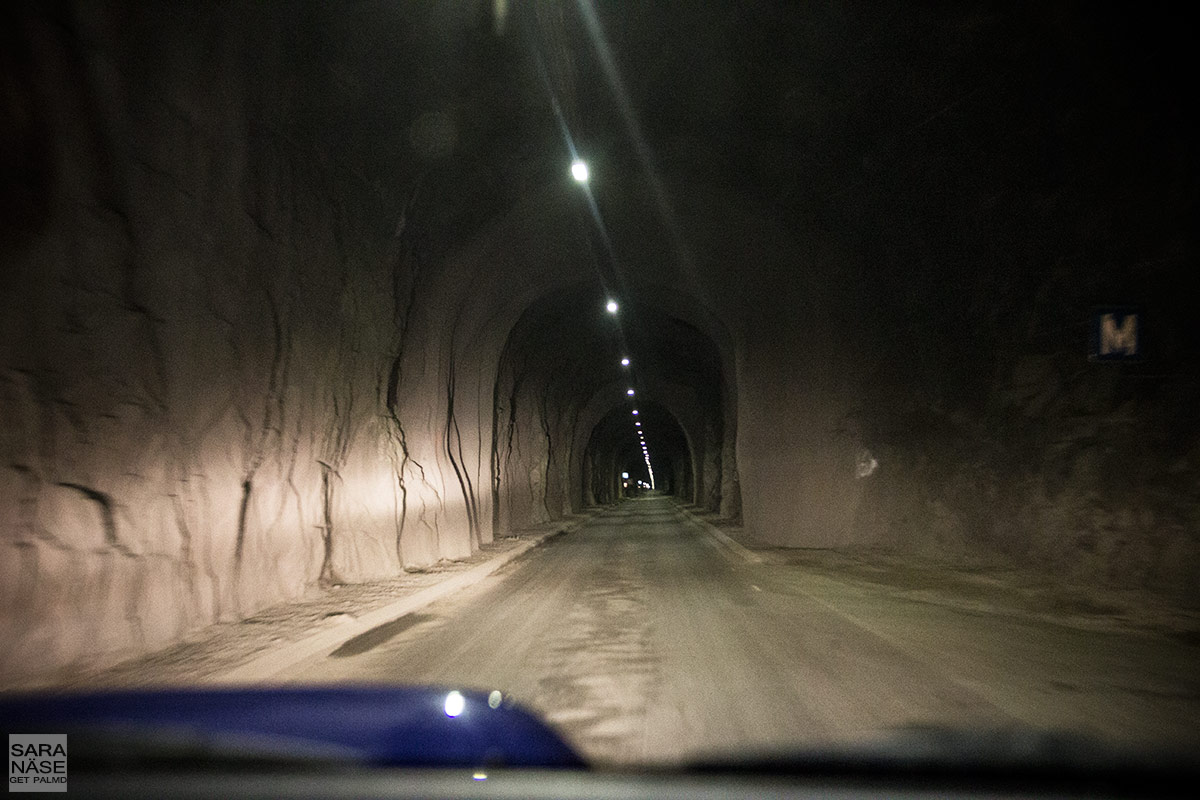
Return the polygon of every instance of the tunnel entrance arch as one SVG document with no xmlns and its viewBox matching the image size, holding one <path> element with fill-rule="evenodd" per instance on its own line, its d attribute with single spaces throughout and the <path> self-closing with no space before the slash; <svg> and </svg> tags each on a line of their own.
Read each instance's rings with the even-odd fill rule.
<svg viewBox="0 0 1200 800">
<path fill-rule="evenodd" d="M 647 443 L 663 485 L 686 501 L 711 508 L 736 507 L 733 455 L 736 451 L 736 399 L 731 372 L 725 367 L 733 361 L 726 331 L 718 329 L 725 348 L 682 315 L 701 320 L 708 327 L 716 322 L 696 300 L 661 287 L 623 294 L 618 315 L 605 312 L 605 296 L 594 282 L 577 281 L 549 292 L 530 305 L 513 326 L 501 352 L 492 391 L 493 436 L 490 451 L 493 532 L 517 529 L 579 511 L 589 504 L 619 500 L 619 473 L 638 471 L 618 467 L 642 459 L 638 428 L 650 431 Z M 603 460 L 604 490 L 594 484 Z M 645 407 L 641 421 L 631 412 Z"/>
<path fill-rule="evenodd" d="M 484 542 L 503 531 L 548 521 L 582 507 L 582 454 L 590 429 L 606 409 L 550 396 L 520 398 L 538 382 L 525 378 L 513 404 L 513 357 L 531 317 L 562 300 L 592 292 L 589 303 L 576 304 L 577 320 L 594 321 L 605 284 L 618 293 L 624 311 L 646 306 L 653 317 L 670 319 L 695 330 L 703 345 L 675 347 L 676 352 L 717 353 L 720 419 L 708 419 L 694 449 L 704 468 L 695 478 L 703 504 L 727 517 L 746 520 L 778 531 L 796 529 L 795 519 L 846 515 L 853 504 L 808 502 L 830 494 L 814 484 L 797 493 L 792 485 L 796 479 L 837 474 L 824 441 L 815 439 L 841 411 L 838 393 L 845 377 L 829 373 L 829 337 L 787 338 L 799 317 L 816 333 L 828 331 L 824 288 L 814 267 L 825 255 L 801 247 L 805 242 L 757 212 L 754 202 L 683 174 L 672 177 L 675 230 L 686 231 L 684 251 L 672 247 L 654 196 L 636 176 L 607 175 L 597 197 L 612 252 L 599 252 L 593 217 L 579 189 L 568 177 L 530 190 L 443 261 L 418 292 L 407 335 L 421 347 L 406 348 L 405 375 L 415 375 L 412 412 L 425 419 L 425 396 L 453 394 L 453 420 L 440 413 L 430 421 L 450 432 L 412 454 L 414 462 L 456 479 L 455 465 L 471 479 L 475 498 L 466 504 Z M 465 515 L 443 490 L 439 505 L 447 527 L 462 528 Z M 604 374 L 596 369 L 573 393 L 582 398 Z M 819 403 L 797 402 L 792 386 L 801 385 Z M 780 405 L 797 412 L 780 428 Z M 786 307 L 786 320 L 770 313 L 773 303 Z M 696 384 L 684 378 L 682 391 Z"/>
<path fill-rule="evenodd" d="M 639 494 L 639 484 L 644 483 L 691 504 L 697 500 L 696 456 L 692 440 L 674 412 L 662 403 L 652 401 L 636 404 L 637 415 L 632 414 L 634 403 L 616 403 L 589 432 L 582 459 L 581 487 L 584 505 L 601 505 Z M 647 459 L 653 466 L 653 472 L 648 468 Z M 641 449 L 644 441 L 647 451 Z"/>
</svg>

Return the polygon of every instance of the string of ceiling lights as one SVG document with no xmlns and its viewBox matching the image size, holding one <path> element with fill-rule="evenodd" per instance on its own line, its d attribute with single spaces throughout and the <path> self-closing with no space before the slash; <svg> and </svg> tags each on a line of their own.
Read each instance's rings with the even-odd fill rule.
<svg viewBox="0 0 1200 800">
<path fill-rule="evenodd" d="M 649 488 L 653 490 L 655 486 L 655 478 L 644 430 L 639 415 L 639 411 L 635 406 L 630 412 L 633 419 L 634 428 L 646 467 L 649 479 Z M 606 310 L 609 314 L 616 315 L 619 310 L 619 305 L 616 300 L 609 298 L 606 302 Z M 620 365 L 627 370 L 631 368 L 631 360 L 627 355 L 623 355 L 620 360 Z M 626 391 L 626 395 L 631 398 L 636 397 L 636 391 L 631 385 Z"/>
<path fill-rule="evenodd" d="M 558 122 L 563 138 L 572 158 L 570 172 L 575 181 L 583 186 L 590 210 L 596 222 L 602 240 L 611 253 L 611 245 L 601 219 L 599 210 L 588 186 L 590 171 L 586 162 L 580 158 L 561 106 L 557 98 L 544 61 L 539 50 L 535 49 L 536 61 L 540 78 Z M 634 422 L 634 428 L 647 470 L 650 488 L 654 490 L 655 480 L 651 459 L 637 408 L 633 407 L 630 412 Z M 609 314 L 616 315 L 620 305 L 605 286 L 605 307 Z M 621 355 L 621 366 L 627 370 L 631 368 L 629 355 Z M 625 391 L 629 398 L 635 398 L 635 389 L 631 386 Z M 626 349 L 622 340 L 622 349 Z M 601 278 L 602 287 L 605 281 Z"/>
<path fill-rule="evenodd" d="M 649 487 L 652 491 L 655 487 L 655 477 L 647 442 L 645 438 L 646 434 L 639 416 L 639 411 L 636 405 L 631 410 L 632 421 L 649 479 Z M 585 185 L 591 177 L 587 164 L 583 160 L 575 159 L 571 165 L 571 174 L 576 181 Z M 607 296 L 605 303 L 605 309 L 608 314 L 616 316 L 620 310 L 620 306 L 616 299 Z M 630 357 L 624 353 L 620 359 L 620 366 L 627 371 L 631 370 L 632 364 Z M 632 399 L 636 398 L 636 390 L 631 384 L 626 390 L 626 396 Z"/>
</svg>

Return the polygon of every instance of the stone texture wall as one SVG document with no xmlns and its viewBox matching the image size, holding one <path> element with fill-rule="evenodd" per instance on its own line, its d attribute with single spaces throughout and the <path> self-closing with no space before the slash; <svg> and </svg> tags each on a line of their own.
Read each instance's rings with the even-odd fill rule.
<svg viewBox="0 0 1200 800">
<path fill-rule="evenodd" d="M 835 304 L 860 343 L 862 375 L 855 379 L 841 431 L 878 461 L 876 472 L 863 480 L 848 539 L 950 559 L 1000 558 L 1045 571 L 1061 579 L 1153 589 L 1187 600 L 1200 577 L 1200 461 L 1195 457 L 1200 440 L 1200 342 L 1189 285 L 1196 261 L 1195 206 L 1194 93 L 1187 91 L 1180 30 L 1167 19 L 1096 6 L 1079 15 L 1060 7 L 985 16 L 964 29 L 955 14 L 904 21 L 874 55 L 901 61 L 911 83 L 903 93 L 867 63 L 849 64 L 857 102 L 838 105 L 837 118 L 821 135 L 848 160 L 828 177 L 855 187 L 835 195 L 815 213 L 829 233 L 824 239 L 843 253 Z M 1110 365 L 1088 361 L 1089 329 L 1097 305 L 1135 305 L 1143 313 L 1142 362 Z M 869 131 L 860 141 L 839 144 L 842 129 Z"/>
<path fill-rule="evenodd" d="M 448 479 L 446 361 L 435 347 L 415 354 L 406 333 L 418 276 L 400 199 L 375 185 L 301 120 L 320 42 L 297 48 L 296 32 L 261 8 L 149 4 L 133 11 L 66 5 L 13 12 L 5 73 L 14 142 L 4 164 L 11 185 L 0 282 L 0 466 L 0 634 L 6 643 L 0 675 L 5 679 L 86 663 L 103 663 L 160 646 L 203 624 L 240 617 L 330 582 L 362 580 L 471 551 L 460 494 Z"/>
</svg>

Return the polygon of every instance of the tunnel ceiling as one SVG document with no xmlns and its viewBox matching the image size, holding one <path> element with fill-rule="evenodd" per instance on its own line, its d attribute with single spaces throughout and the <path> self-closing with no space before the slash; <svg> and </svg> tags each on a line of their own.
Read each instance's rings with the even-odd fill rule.
<svg viewBox="0 0 1200 800">
<path fill-rule="evenodd" d="M 596 162 L 596 175 L 644 174 L 650 168 L 751 190 L 780 215 L 814 215 L 834 226 L 905 188 L 876 173 L 882 164 L 975 158 L 984 147 L 998 166 L 1035 181 L 1070 167 L 1073 152 L 1038 152 L 1039 125 L 1086 148 L 1089 131 L 1133 112 L 1148 120 L 1173 115 L 1170 89 L 1132 59 L 1142 46 L 1170 62 L 1182 51 L 1152 43 L 1166 33 L 1152 15 L 1125 15 L 1109 6 L 1094 9 L 1089 38 L 1074 35 L 1070 8 L 966 3 L 936 8 L 909 4 L 596 3 L 594 28 L 580 10 L 593 4 L 509 3 L 500 19 L 490 1 L 452 3 L 348 2 L 330 14 L 317 2 L 296 4 L 286 45 L 313 55 L 306 93 L 290 99 L 298 129 L 336 149 L 384 192 L 406 194 L 421 176 L 429 177 L 424 199 L 443 220 L 441 245 L 448 248 L 536 187 L 561 180 L 565 125 L 578 149 Z M 947 112 L 968 113 L 973 123 L 970 141 L 913 135 Z M 1104 89 L 1135 81 L 1137 108 Z M 1134 159 L 1122 179 L 1141 185 L 1153 178 Z M 853 186 L 868 207 L 847 206 Z"/>
<path fill-rule="evenodd" d="M 532 305 L 521 318 L 510 337 L 504 358 L 521 371 L 529 370 L 554 395 L 583 406 L 598 390 L 611 384 L 620 384 L 616 399 L 624 400 L 624 388 L 634 388 L 639 398 L 653 393 L 653 386 L 662 382 L 690 388 L 707 402 L 719 404 L 722 380 L 720 356 L 712 340 L 692 325 L 667 314 L 655 306 L 638 301 L 634 295 L 623 294 L 617 314 L 605 312 L 606 294 L 599 289 L 599 279 L 592 285 L 555 293 Z M 621 364 L 622 358 L 631 359 L 628 367 Z"/>
<path fill-rule="evenodd" d="M 1125 162 L 1092 188 L 1098 193 L 1141 192 L 1163 177 L 1152 148 L 1132 146 L 1139 136 L 1177 150 L 1178 91 L 1157 74 L 1184 74 L 1179 31 L 1150 13 L 1133 15 L 1107 4 L 1090 8 L 1087 36 L 1080 36 L 1072 7 L 975 2 L 934 7 L 904 3 L 587 3 L 511 2 L 396 3 L 379 0 L 333 4 L 307 0 L 279 14 L 267 4 L 249 4 L 220 19 L 197 10 L 176 12 L 173 24 L 192 27 L 199 42 L 216 41 L 219 25 L 236 26 L 241 40 L 281 47 L 296 73 L 246 100 L 279 109 L 287 137 L 300 151 L 319 147 L 381 196 L 402 203 L 419 190 L 423 212 L 439 221 L 425 233 L 431 253 L 453 249 L 530 192 L 562 180 L 566 128 L 578 150 L 594 161 L 597 180 L 661 178 L 675 201 L 686 202 L 686 181 L 701 180 L 752 195 L 776 219 L 816 221 L 833 230 L 882 214 L 893 204 L 911 202 L 917 215 L 945 212 L 922 165 L 940 164 L 964 211 L 989 209 L 1007 193 L 1043 188 L 1106 146 Z M 178 76 L 156 33 L 157 17 L 112 4 L 80 12 L 99 28 L 114 31 L 152 93 L 170 97 Z M 948 173 L 986 157 L 994 166 L 990 175 L 971 170 L 956 181 Z M 246 47 L 249 71 L 268 59 Z M 1147 214 L 1138 223 L 1161 229 L 1167 220 Z M 1099 130 L 1109 130 L 1109 144 L 1094 144 Z M 11 208 L 10 221 L 36 211 Z M 874 236 L 884 244 L 892 232 L 880 228 Z M 37 156 L 12 147 L 13 159 Z M 953 114 L 954 125 L 930 125 Z M 594 26 L 580 9 L 595 9 Z M 278 124 L 265 117 L 250 124 Z"/>
<path fill-rule="evenodd" d="M 672 486 L 677 466 L 690 462 L 693 455 L 685 434 L 675 416 L 662 404 L 652 401 L 618 405 L 605 415 L 592 431 L 588 446 L 606 464 L 610 458 L 615 471 L 628 471 L 632 479 L 649 479 L 636 430 L 642 430 L 659 486 Z M 631 427 L 631 419 L 642 422 L 639 428 Z M 635 406 L 639 414 L 635 418 L 630 412 Z"/>
<path fill-rule="evenodd" d="M 348 2 L 329 14 L 321 3 L 297 3 L 286 45 L 313 55 L 306 93 L 290 98 L 298 130 L 333 147 L 383 191 L 405 195 L 422 175 L 433 176 L 424 198 L 446 219 L 441 245 L 450 247 L 533 188 L 561 179 L 564 123 L 578 149 L 596 162 L 596 174 L 646 174 L 648 153 L 666 176 L 686 173 L 763 196 L 780 214 L 815 213 L 833 223 L 844 221 L 847 188 L 867 180 L 884 161 L 967 157 L 953 140 L 928 140 L 913 136 L 932 116 L 967 109 L 991 134 L 972 136 L 970 148 L 986 147 L 1010 167 L 1029 175 L 1030 125 L 1066 126 L 1075 138 L 1131 109 L 1105 97 L 1106 75 L 1139 81 L 1140 112 L 1151 118 L 1170 113 L 1169 88 L 1157 85 L 1139 68 L 1122 75 L 1138 42 L 1160 35 L 1152 16 L 1127 17 L 1106 7 L 1095 12 L 1091 39 L 1072 36 L 1070 9 L 969 3 L 934 8 L 909 4 L 604 3 L 595 5 L 596 27 L 571 3 L 509 3 L 501 26 L 490 1 L 449 3 Z M 1037 98 L 1037 109 L 1026 108 L 1010 88 L 996 90 L 1002 80 Z M 870 195 L 898 186 L 867 186 Z M 1070 152 L 1037 157 L 1071 159 Z M 1177 58 L 1170 49 L 1158 49 L 1163 58 Z"/>
<path fill-rule="evenodd" d="M 702 394 L 718 397 L 722 378 L 720 356 L 714 343 L 709 337 L 688 323 L 663 313 L 650 305 L 627 299 L 622 306 L 620 317 L 620 330 L 627 345 L 626 349 L 636 360 L 631 369 L 636 384 L 639 376 L 695 387 Z"/>
<path fill-rule="evenodd" d="M 513 328 L 503 351 L 494 394 L 497 418 L 509 417 L 500 438 L 520 427 L 516 417 L 522 407 L 532 408 L 549 441 L 560 443 L 560 458 L 571 457 L 570 469 L 613 480 L 623 470 L 672 490 L 689 500 L 697 499 L 697 490 L 707 488 L 712 503 L 720 503 L 720 450 L 731 452 L 731 443 L 724 441 L 726 419 L 735 412 L 736 396 L 722 372 L 722 359 L 714 340 L 691 324 L 667 313 L 659 303 L 644 302 L 632 286 L 619 293 L 606 291 L 599 270 L 579 284 L 547 294 L 527 309 Z M 591 503 L 616 485 L 592 490 L 587 479 L 571 491 L 577 503 Z M 496 443 L 497 464 L 509 464 L 509 447 Z M 645 468 L 640 433 L 644 438 L 655 477 Z M 704 469 L 697 459 L 706 457 L 710 463 L 707 484 L 701 485 Z M 608 300 L 620 296 L 615 314 L 606 309 Z M 678 298 L 686 308 L 688 298 Z"/>
</svg>

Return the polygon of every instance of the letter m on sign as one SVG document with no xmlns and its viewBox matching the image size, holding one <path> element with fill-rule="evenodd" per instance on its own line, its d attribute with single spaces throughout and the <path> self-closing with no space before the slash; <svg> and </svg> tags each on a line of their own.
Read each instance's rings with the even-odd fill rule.
<svg viewBox="0 0 1200 800">
<path fill-rule="evenodd" d="M 1141 357 L 1140 330 L 1140 315 L 1137 310 L 1126 307 L 1099 308 L 1094 311 L 1091 329 L 1089 359 L 1096 361 L 1136 361 Z"/>
</svg>

